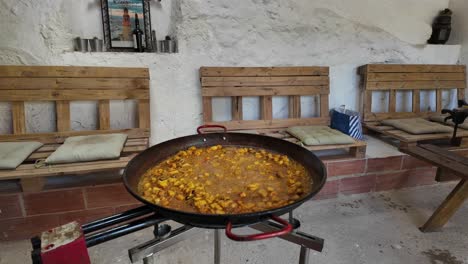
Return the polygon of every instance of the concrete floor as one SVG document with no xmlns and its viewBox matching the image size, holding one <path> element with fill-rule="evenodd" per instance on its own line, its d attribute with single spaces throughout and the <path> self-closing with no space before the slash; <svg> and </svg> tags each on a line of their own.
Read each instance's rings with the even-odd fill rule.
<svg viewBox="0 0 468 264">
<path fill-rule="evenodd" d="M 345 263 L 409 263 L 452 264 L 468 263 L 468 203 L 462 207 L 441 232 L 423 234 L 417 228 L 427 219 L 437 206 L 453 188 L 453 183 L 436 186 L 415 188 L 397 191 L 348 196 L 329 200 L 309 202 L 299 208 L 295 215 L 303 222 L 300 230 L 326 239 L 323 253 L 311 252 L 310 263 L 324 264 Z M 222 236 L 222 254 L 221 263 L 242 263 L 255 264 L 266 263 L 281 264 L 298 263 L 299 247 L 277 239 L 273 239 L 257 242 L 234 242 Z M 213 263 L 213 231 L 201 230 L 197 235 L 157 254 L 154 260 L 155 264 Z M 92 262 L 105 264 L 130 263 L 127 254 L 127 249 L 152 238 L 150 229 L 94 247 L 90 251 Z M 30 247 L 28 241 L 18 241 L 16 242 L 0 243 L 0 264 L 29 263 L 29 253 Z"/>
</svg>

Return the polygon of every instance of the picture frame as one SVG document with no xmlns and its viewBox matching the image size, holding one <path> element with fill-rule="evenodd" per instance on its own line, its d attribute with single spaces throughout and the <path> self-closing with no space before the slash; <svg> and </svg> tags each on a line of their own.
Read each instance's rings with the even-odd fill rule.
<svg viewBox="0 0 468 264">
<path fill-rule="evenodd" d="M 134 50 L 132 33 L 135 27 L 135 14 L 137 12 L 140 24 L 140 29 L 144 32 L 143 41 L 145 51 L 152 52 L 151 29 L 150 4 L 148 0 L 101 0 L 102 17 L 104 38 L 104 42 L 107 51 L 124 52 L 133 52 Z"/>
</svg>

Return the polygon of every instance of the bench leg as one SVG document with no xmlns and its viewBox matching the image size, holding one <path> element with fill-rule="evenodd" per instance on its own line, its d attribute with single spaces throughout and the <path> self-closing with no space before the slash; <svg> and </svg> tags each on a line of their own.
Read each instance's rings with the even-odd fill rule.
<svg viewBox="0 0 468 264">
<path fill-rule="evenodd" d="M 40 192 L 45 184 L 45 178 L 39 177 L 37 178 L 24 178 L 20 179 L 20 182 L 23 192 Z"/>
<path fill-rule="evenodd" d="M 357 147 L 350 147 L 349 152 L 352 157 L 357 158 L 365 158 L 366 148 L 366 146 L 361 146 Z"/>
<path fill-rule="evenodd" d="M 429 219 L 420 229 L 423 232 L 430 232 L 435 231 L 443 227 L 446 223 L 459 208 L 463 203 L 468 196 L 468 182 L 466 179 L 462 179 L 441 205 L 437 209 Z"/>
<path fill-rule="evenodd" d="M 456 174 L 451 173 L 446 170 L 442 169 L 439 166 L 437 169 L 437 172 L 435 180 L 438 182 L 446 182 L 451 181 L 458 180 L 461 178 L 455 175 Z"/>
<path fill-rule="evenodd" d="M 399 149 L 408 149 L 409 147 L 413 147 L 417 146 L 417 142 L 406 142 L 400 141 L 399 144 Z"/>
</svg>

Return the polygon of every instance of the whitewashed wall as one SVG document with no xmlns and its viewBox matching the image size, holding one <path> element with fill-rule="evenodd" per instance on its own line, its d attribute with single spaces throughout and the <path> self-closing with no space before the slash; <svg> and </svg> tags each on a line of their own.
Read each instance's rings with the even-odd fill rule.
<svg viewBox="0 0 468 264">
<path fill-rule="evenodd" d="M 0 64 L 116 66 L 142 66 L 151 68 L 151 84 L 152 143 L 192 133 L 201 122 L 201 102 L 198 72 L 199 66 L 239 66 L 322 65 L 331 67 L 331 89 L 330 106 L 334 107 L 343 104 L 356 109 L 360 105 L 356 70 L 357 66 L 368 63 L 456 63 L 459 58 L 460 46 L 429 46 L 423 45 L 430 35 L 430 24 L 437 11 L 448 7 L 448 0 L 382 0 L 378 1 L 358 0 L 290 0 L 247 0 L 243 1 L 221 0 L 162 0 L 161 4 L 151 0 L 153 24 L 160 38 L 168 33 L 176 32 L 180 43 L 179 54 L 84 53 L 72 52 L 71 39 L 78 35 L 86 37 L 101 36 L 99 0 L 76 1 L 70 0 L 0 0 Z M 30 131 L 50 131 L 53 120 L 52 105 L 35 103 L 28 106 L 28 114 L 37 118 L 27 124 Z M 72 116 L 74 129 L 86 129 L 95 125 L 94 107 L 88 103 L 80 103 L 73 106 L 79 113 Z M 113 113 L 112 127 L 124 127 L 133 122 L 134 117 L 124 113 L 133 105 L 129 103 L 124 106 L 113 107 Z M 0 104 L 0 133 L 11 131 L 8 105 Z M 285 116 L 283 100 L 277 99 L 274 107 L 276 116 Z M 252 100 L 247 115 L 251 118 L 255 117 L 255 100 Z M 223 109 L 223 101 L 216 103 Z M 220 119 L 227 118 L 221 114 Z"/>
<path fill-rule="evenodd" d="M 460 64 L 468 64 L 468 18 L 467 14 L 468 10 L 468 1 L 464 0 L 450 0 L 450 8 L 453 12 L 452 23 L 452 32 L 451 37 L 449 43 L 454 44 L 462 44 L 460 59 Z"/>
</svg>

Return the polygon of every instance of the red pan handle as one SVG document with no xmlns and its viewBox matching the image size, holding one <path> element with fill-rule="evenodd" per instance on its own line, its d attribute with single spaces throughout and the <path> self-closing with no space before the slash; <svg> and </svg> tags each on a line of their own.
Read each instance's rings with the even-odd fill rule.
<svg viewBox="0 0 468 264">
<path fill-rule="evenodd" d="M 232 232 L 232 223 L 228 222 L 225 233 L 226 233 L 226 236 L 233 240 L 238 241 L 252 241 L 266 239 L 281 236 L 289 233 L 293 230 L 293 226 L 287 221 L 279 217 L 275 216 L 271 216 L 271 219 L 283 225 L 284 227 L 283 229 L 276 231 L 264 233 L 248 235 L 237 235 L 233 233 Z"/>
<path fill-rule="evenodd" d="M 197 128 L 197 133 L 200 134 L 205 134 L 202 130 L 202 129 L 207 128 L 220 128 L 224 130 L 224 134 L 225 133 L 227 132 L 227 128 L 225 126 L 219 125 L 202 125 Z"/>
</svg>

